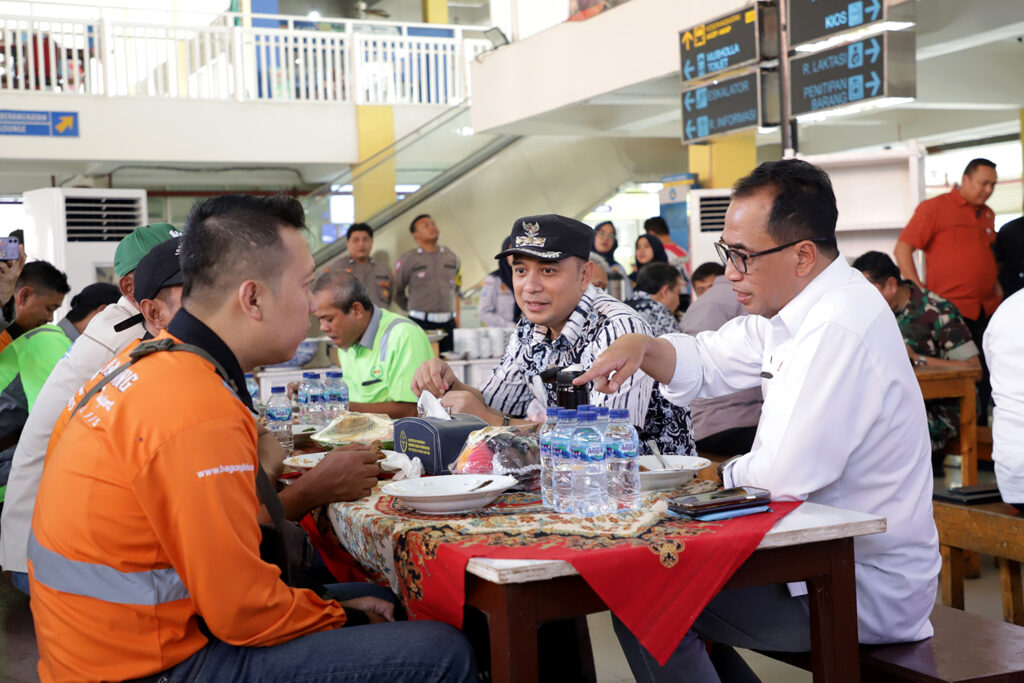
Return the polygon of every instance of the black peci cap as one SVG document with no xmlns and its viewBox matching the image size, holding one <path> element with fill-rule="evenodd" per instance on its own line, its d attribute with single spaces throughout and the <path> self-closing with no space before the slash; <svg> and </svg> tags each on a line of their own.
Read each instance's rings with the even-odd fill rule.
<svg viewBox="0 0 1024 683">
<path fill-rule="evenodd" d="M 179 263 L 180 239 L 174 238 L 154 246 L 140 261 L 135 271 L 134 297 L 138 301 L 155 298 L 161 289 L 171 286 L 183 284 L 183 274 Z"/>
<path fill-rule="evenodd" d="M 545 261 L 557 261 L 573 256 L 586 260 L 590 258 L 591 247 L 593 240 L 593 229 L 580 221 L 556 214 L 544 214 L 546 215 L 528 216 L 515 220 L 511 235 L 511 246 L 498 254 L 495 258 L 499 259 L 512 254 L 519 254 Z"/>
</svg>

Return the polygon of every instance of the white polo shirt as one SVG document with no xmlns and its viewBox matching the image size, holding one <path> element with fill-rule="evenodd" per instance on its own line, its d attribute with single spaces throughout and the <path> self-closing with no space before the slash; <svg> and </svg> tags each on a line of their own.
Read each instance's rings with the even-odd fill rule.
<svg viewBox="0 0 1024 683">
<path fill-rule="evenodd" d="M 1003 301 L 990 320 L 983 341 L 985 357 L 988 364 L 994 405 L 992 430 L 993 436 L 993 457 L 998 486 L 1003 500 L 1011 503 L 1024 504 L 1024 326 L 1020 323 L 1024 316 L 1024 289 Z"/>
</svg>

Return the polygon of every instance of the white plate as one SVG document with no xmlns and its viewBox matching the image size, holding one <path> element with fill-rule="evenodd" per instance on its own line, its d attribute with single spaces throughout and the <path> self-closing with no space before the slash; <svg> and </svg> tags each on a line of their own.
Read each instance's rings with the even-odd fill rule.
<svg viewBox="0 0 1024 683">
<path fill-rule="evenodd" d="M 709 466 L 711 462 L 705 458 L 693 456 L 669 455 L 662 456 L 673 469 L 664 469 L 654 455 L 638 456 L 638 463 L 649 470 L 640 472 L 641 486 L 641 491 L 649 491 L 675 488 L 694 478 L 699 470 Z"/>
<path fill-rule="evenodd" d="M 382 492 L 397 498 L 407 505 L 423 513 L 430 514 L 449 514 L 473 511 L 491 503 L 504 491 L 516 485 L 517 480 L 510 475 L 479 474 L 437 476 L 391 482 L 382 486 Z M 476 491 L 469 491 L 489 479 L 491 483 Z"/>
<path fill-rule="evenodd" d="M 299 454 L 290 456 L 284 459 L 284 465 L 305 471 L 309 470 L 316 466 L 328 452 L 323 452 Z"/>
</svg>

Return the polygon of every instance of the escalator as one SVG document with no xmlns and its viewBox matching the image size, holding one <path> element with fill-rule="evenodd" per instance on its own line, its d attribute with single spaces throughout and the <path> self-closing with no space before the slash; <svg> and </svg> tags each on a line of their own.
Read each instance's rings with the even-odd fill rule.
<svg viewBox="0 0 1024 683">
<path fill-rule="evenodd" d="M 320 267 L 346 252 L 344 236 L 340 231 L 330 243 L 323 242 L 324 231 L 340 229 L 330 223 L 330 202 L 342 189 L 384 165 L 394 163 L 396 184 L 419 185 L 419 189 L 379 211 L 366 222 L 374 229 L 374 254 L 385 253 L 390 263 L 403 252 L 415 246 L 407 227 L 416 214 L 429 213 L 441 229 L 440 243 L 452 248 L 461 258 L 463 290 L 470 289 L 495 267 L 494 256 L 516 217 L 552 212 L 575 217 L 584 216 L 628 182 L 655 179 L 687 169 L 685 149 L 676 140 L 656 139 L 538 135 L 524 136 L 474 133 L 471 128 L 469 103 L 448 109 L 403 138 L 314 191 L 305 200 L 315 262 Z"/>
</svg>

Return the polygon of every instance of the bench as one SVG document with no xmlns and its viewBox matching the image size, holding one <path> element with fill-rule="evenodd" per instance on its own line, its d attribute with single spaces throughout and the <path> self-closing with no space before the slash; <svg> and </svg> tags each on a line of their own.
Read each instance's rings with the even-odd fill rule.
<svg viewBox="0 0 1024 683">
<path fill-rule="evenodd" d="M 933 506 L 942 557 L 941 586 L 943 604 L 960 609 L 964 607 L 963 551 L 972 551 L 995 556 L 999 565 L 1002 591 L 1003 616 L 1005 621 L 1024 626 L 1024 595 L 1021 578 L 1021 564 L 1024 560 L 1024 518 L 1013 505 L 1002 503 L 967 505 L 934 500 Z"/>
<path fill-rule="evenodd" d="M 935 633 L 933 637 L 919 642 L 888 645 L 862 645 L 860 649 L 861 680 L 872 683 L 887 683 L 897 681 L 911 681 L 923 683 L 1019 683 L 1024 681 L 1024 628 L 937 604 L 930 617 Z M 810 671 L 811 658 L 809 653 L 760 652 L 764 655 Z"/>
</svg>

